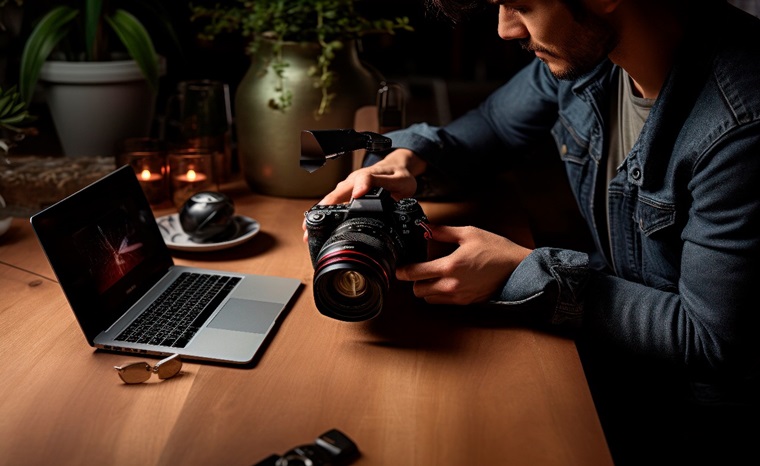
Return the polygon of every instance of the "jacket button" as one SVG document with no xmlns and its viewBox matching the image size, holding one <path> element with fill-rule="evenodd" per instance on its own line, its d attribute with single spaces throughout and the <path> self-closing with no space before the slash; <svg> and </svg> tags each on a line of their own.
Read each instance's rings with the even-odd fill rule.
<svg viewBox="0 0 760 466">
<path fill-rule="evenodd" d="M 633 180 L 639 180 L 641 177 L 641 172 L 640 168 L 636 167 L 634 167 L 631 171 L 631 176 Z"/>
<path fill-rule="evenodd" d="M 568 151 L 568 148 L 566 144 L 563 144 L 560 149 L 561 155 L 566 155 Z"/>
</svg>

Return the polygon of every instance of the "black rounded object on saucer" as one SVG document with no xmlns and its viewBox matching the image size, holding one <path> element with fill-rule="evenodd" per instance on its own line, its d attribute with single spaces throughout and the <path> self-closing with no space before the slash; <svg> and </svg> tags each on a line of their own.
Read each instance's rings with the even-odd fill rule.
<svg viewBox="0 0 760 466">
<path fill-rule="evenodd" d="M 223 241 L 232 237 L 237 233 L 238 225 L 234 218 L 234 203 L 228 196 L 220 192 L 204 191 L 192 195 L 183 205 L 179 213 L 180 226 L 193 242 L 203 243 Z"/>
</svg>

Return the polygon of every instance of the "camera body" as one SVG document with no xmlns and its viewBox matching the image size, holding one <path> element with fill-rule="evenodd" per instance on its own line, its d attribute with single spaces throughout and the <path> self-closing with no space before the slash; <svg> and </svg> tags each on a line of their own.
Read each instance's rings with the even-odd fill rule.
<svg viewBox="0 0 760 466">
<path fill-rule="evenodd" d="M 310 257 L 315 270 L 314 281 L 315 302 L 321 313 L 341 320 L 354 321 L 365 320 L 376 316 L 382 308 L 383 297 L 389 286 L 397 265 L 422 261 L 427 258 L 426 229 L 427 218 L 418 202 L 410 197 L 394 202 L 389 192 L 381 188 L 373 188 L 369 193 L 344 205 L 315 205 L 305 213 L 305 219 Z"/>
<path fill-rule="evenodd" d="M 354 461 L 359 455 L 359 450 L 355 443 L 343 433 L 335 428 L 318 437 L 313 444 L 303 445 L 294 448 L 281 455 L 274 454 L 255 464 L 255 466 L 336 466 L 347 465 Z"/>
<path fill-rule="evenodd" d="M 399 247 L 398 265 L 425 260 L 427 255 L 426 248 L 425 230 L 419 224 L 427 222 L 427 218 L 418 202 L 411 198 L 402 199 L 397 202 L 392 199 L 388 191 L 381 188 L 373 188 L 370 192 L 360 198 L 354 199 L 348 204 L 338 205 L 315 205 L 305 213 L 309 248 L 312 264 L 316 266 L 319 252 L 338 226 L 352 218 L 373 219 L 379 220 L 388 228 Z"/>
</svg>

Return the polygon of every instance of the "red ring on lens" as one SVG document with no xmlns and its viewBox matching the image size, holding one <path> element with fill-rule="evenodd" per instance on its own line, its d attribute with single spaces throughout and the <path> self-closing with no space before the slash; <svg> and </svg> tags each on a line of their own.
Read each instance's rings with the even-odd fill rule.
<svg viewBox="0 0 760 466">
<path fill-rule="evenodd" d="M 352 250 L 339 250 L 330 253 L 320 258 L 317 269 L 317 272 L 327 266 L 340 261 L 345 261 L 363 264 L 367 265 L 367 261 L 362 261 L 350 256 L 359 256 L 370 261 L 375 267 L 381 271 L 385 279 L 386 285 L 389 281 L 389 278 L 383 266 L 366 254 Z"/>
</svg>

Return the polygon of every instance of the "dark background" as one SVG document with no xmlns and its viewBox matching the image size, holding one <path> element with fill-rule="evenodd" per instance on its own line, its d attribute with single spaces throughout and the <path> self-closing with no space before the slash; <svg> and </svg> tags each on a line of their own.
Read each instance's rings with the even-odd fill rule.
<svg viewBox="0 0 760 466">
<path fill-rule="evenodd" d="M 361 42 L 360 57 L 367 65 L 376 69 L 387 79 L 403 82 L 411 92 L 409 122 L 434 118 L 416 113 L 417 104 L 424 108 L 431 98 L 432 87 L 444 85 L 447 90 L 451 116 L 455 116 L 470 108 L 527 62 L 528 56 L 514 43 L 501 40 L 496 31 L 498 15 L 497 8 L 493 6 L 477 13 L 457 25 L 425 8 L 423 0 L 360 0 L 356 2 L 358 9 L 370 18 L 408 17 L 415 30 L 411 32 L 401 31 L 393 35 L 382 34 L 365 36 Z M 248 68 L 249 60 L 244 51 L 245 45 L 237 36 L 218 38 L 213 42 L 200 41 L 197 36 L 202 24 L 189 22 L 190 14 L 185 2 L 176 2 L 178 12 L 184 7 L 188 13 L 174 16 L 174 23 L 183 38 L 184 56 L 170 61 L 175 63 L 166 80 L 173 87 L 175 76 L 182 79 L 203 78 L 217 79 L 227 82 L 234 89 Z"/>
<path fill-rule="evenodd" d="M 357 0 L 356 7 L 369 18 L 390 18 L 407 16 L 415 30 L 411 32 L 401 31 L 393 35 L 379 34 L 366 36 L 361 40 L 360 59 L 387 79 L 402 83 L 408 92 L 406 124 L 423 121 L 443 125 L 473 107 L 526 63 L 529 58 L 515 43 L 501 40 L 496 31 L 498 12 L 494 5 L 456 24 L 425 8 L 423 0 Z M 232 94 L 251 63 L 245 51 L 246 42 L 237 35 L 219 36 L 213 42 L 199 39 L 198 34 L 202 29 L 201 22 L 192 22 L 189 1 L 163 0 L 156 3 L 167 12 L 179 39 L 179 48 L 171 41 L 151 14 L 138 15 L 152 34 L 158 52 L 167 58 L 167 74 L 163 77 L 156 110 L 159 117 L 163 114 L 168 96 L 172 94 L 179 81 L 191 79 L 214 79 L 229 83 Z M 34 20 L 60 1 L 40 0 L 25 0 L 21 29 L 16 35 L 5 33 L 6 72 L 2 88 L 14 85 L 18 70 L 18 62 L 24 39 Z M 35 125 L 40 131 L 38 135 L 25 141 L 14 149 L 15 154 L 36 154 L 55 155 L 61 151 L 44 101 L 34 101 L 31 107 L 31 112 L 39 118 Z M 130 5 L 130 12 L 140 12 Z"/>
<path fill-rule="evenodd" d="M 424 0 L 356 0 L 355 6 L 370 18 L 407 16 L 415 30 L 391 35 L 364 36 L 360 58 L 388 79 L 404 83 L 408 92 L 406 124 L 424 121 L 437 125 L 445 123 L 469 110 L 526 64 L 532 57 L 515 43 L 501 40 L 497 34 L 498 10 L 493 5 L 471 15 L 457 25 L 425 9 Z M 168 73 L 162 79 L 157 108 L 159 118 L 165 110 L 167 97 L 173 93 L 179 81 L 193 79 L 214 79 L 228 83 L 233 93 L 249 66 L 244 40 L 232 34 L 209 43 L 198 38 L 202 25 L 191 21 L 190 2 L 178 0 L 155 0 L 152 4 L 167 11 L 179 38 L 180 48 L 175 47 L 168 37 L 154 34 L 161 29 L 150 15 L 140 15 L 154 38 L 158 52 L 167 57 Z M 519 188 L 521 202 L 529 212 L 536 243 L 587 247 L 587 238 L 581 233 L 586 229 L 578 214 L 561 165 L 554 152 L 534 164 L 509 174 L 513 185 Z M 20 31 L 0 30 L 0 84 L 4 88 L 14 85 L 23 41 L 33 21 L 53 5 L 72 0 L 25 0 Z M 38 117 L 39 134 L 24 141 L 13 149 L 14 154 L 57 155 L 61 150 L 44 101 L 34 101 L 30 112 Z M 760 0 L 730 0 L 753 14 L 760 15 Z M 0 20 L 5 21 L 9 8 L 0 11 Z M 231 0 L 195 0 L 222 4 Z M 122 0 L 129 3 L 130 12 L 136 4 L 130 0 Z"/>
<path fill-rule="evenodd" d="M 507 80 L 534 57 L 520 49 L 517 43 L 500 39 L 497 34 L 498 8 L 492 5 L 455 24 L 425 7 L 424 0 L 357 0 L 355 6 L 369 18 L 408 17 L 414 32 L 400 31 L 393 35 L 367 35 L 361 41 L 360 59 L 387 79 L 402 83 L 407 91 L 406 124 L 424 121 L 436 125 L 445 124 L 479 104 L 487 95 Z M 237 35 L 218 37 L 212 42 L 198 39 L 203 25 L 191 21 L 190 2 L 177 0 L 159 0 L 155 3 L 167 11 L 179 39 L 179 49 L 168 37 L 155 33 L 163 28 L 149 15 L 139 16 L 153 36 L 157 51 L 167 58 L 167 74 L 161 80 L 156 112 L 159 119 L 165 113 L 167 98 L 174 92 L 179 81 L 194 79 L 220 80 L 229 84 L 232 96 L 251 62 L 245 52 L 246 42 Z M 520 203 L 536 215 L 529 215 L 536 243 L 557 243 L 571 245 L 580 243 L 567 231 L 583 231 L 558 158 L 549 154 L 546 158 L 512 176 L 510 184 L 518 188 Z M 13 155 L 60 155 L 62 151 L 44 100 L 32 102 L 31 111 L 38 119 L 34 125 L 40 130 L 37 136 L 29 137 L 13 149 Z M 3 88 L 13 84 L 25 35 L 31 26 L 31 22 L 61 0 L 25 0 L 23 27 L 19 34 L 2 48 L 8 51 L 6 77 Z M 552 184 L 555 189 L 544 189 Z"/>
</svg>

